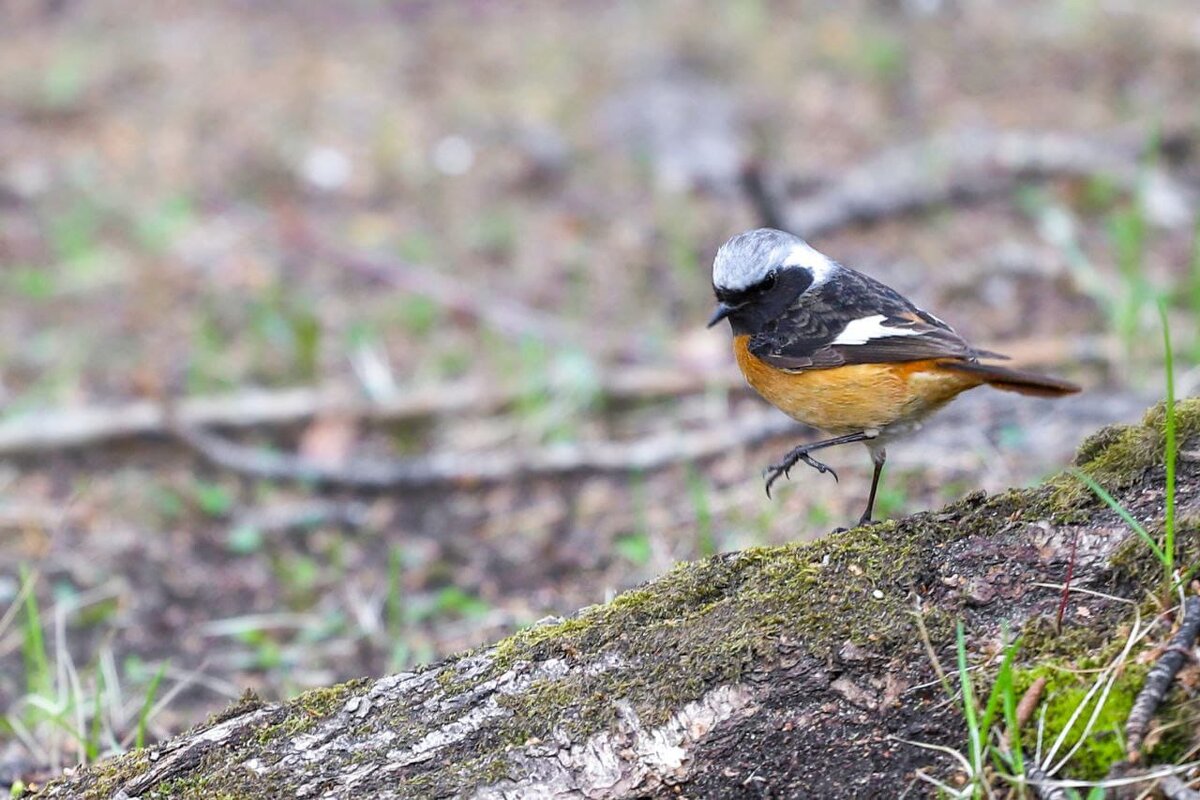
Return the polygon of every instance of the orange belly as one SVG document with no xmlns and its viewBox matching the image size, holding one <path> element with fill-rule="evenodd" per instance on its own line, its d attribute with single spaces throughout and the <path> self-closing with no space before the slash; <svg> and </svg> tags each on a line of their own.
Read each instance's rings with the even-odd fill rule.
<svg viewBox="0 0 1200 800">
<path fill-rule="evenodd" d="M 940 369 L 937 359 L 930 360 L 877 364 L 860 364 L 792 372 L 777 369 L 756 358 L 748 350 L 748 335 L 734 337 L 735 358 L 748 384 L 769 402 L 796 420 L 836 435 L 867 430 L 883 431 L 892 426 L 915 423 L 947 403 L 958 394 L 983 383 L 977 376 Z"/>
</svg>

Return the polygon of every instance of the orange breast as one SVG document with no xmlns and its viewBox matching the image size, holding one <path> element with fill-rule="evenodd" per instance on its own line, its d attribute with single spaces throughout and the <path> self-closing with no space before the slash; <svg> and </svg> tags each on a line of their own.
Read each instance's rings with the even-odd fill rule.
<svg viewBox="0 0 1200 800">
<path fill-rule="evenodd" d="M 734 338 L 734 351 L 738 365 L 750 386 L 772 404 L 796 420 L 837 435 L 870 429 L 883 430 L 892 425 L 917 421 L 939 408 L 961 392 L 981 384 L 976 376 L 940 369 L 937 360 L 874 364 L 859 364 L 794 372 L 777 369 L 756 358 L 748 350 L 748 335 Z"/>
</svg>

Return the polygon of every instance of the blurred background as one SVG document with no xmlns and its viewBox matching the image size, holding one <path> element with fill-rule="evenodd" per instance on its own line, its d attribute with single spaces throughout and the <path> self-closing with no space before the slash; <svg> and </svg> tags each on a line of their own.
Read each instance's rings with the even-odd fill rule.
<svg viewBox="0 0 1200 800">
<path fill-rule="evenodd" d="M 808 236 L 819 249 L 892 285 L 981 345 L 1086 385 L 1086 393 L 1057 403 L 980 390 L 960 399 L 912 442 L 893 447 L 877 513 L 887 517 L 933 507 L 974 490 L 1029 484 L 1063 467 L 1081 438 L 1102 424 L 1133 419 L 1164 393 L 1165 357 L 1158 307 L 1167 309 L 1179 395 L 1197 387 L 1200 252 L 1197 247 L 1200 9 L 1186 0 L 703 2 L 104 2 L 9 0 L 0 5 L 0 785 L 155 739 L 199 721 L 250 687 L 270 700 L 347 678 L 403 670 L 605 598 L 687 560 L 726 550 L 813 538 L 855 517 L 866 492 L 869 459 L 858 447 L 828 455 L 842 482 L 802 469 L 768 501 L 760 471 L 806 434 L 745 392 L 733 367 L 727 328 L 707 330 L 712 254 L 730 234 L 770 221 Z"/>
</svg>

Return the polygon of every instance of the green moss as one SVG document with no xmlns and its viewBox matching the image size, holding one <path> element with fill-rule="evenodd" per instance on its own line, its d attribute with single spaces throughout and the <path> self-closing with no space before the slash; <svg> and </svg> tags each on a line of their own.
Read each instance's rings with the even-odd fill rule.
<svg viewBox="0 0 1200 800">
<path fill-rule="evenodd" d="M 1149 669 L 1149 665 L 1128 663 L 1120 669 L 1091 730 L 1061 774 L 1082 780 L 1098 780 L 1104 778 L 1114 763 L 1124 760 L 1123 731 L 1126 720 Z M 1044 717 L 1043 750 L 1048 750 L 1064 729 L 1097 680 L 1096 670 L 1106 664 L 1102 659 L 1086 658 L 1073 665 L 1058 661 L 1045 662 L 1014 672 L 1014 683 L 1018 697 L 1040 676 L 1047 680 L 1041 708 L 1045 709 Z M 1077 744 L 1101 694 L 1098 690 L 1075 721 L 1056 755 L 1056 762 Z M 1022 738 L 1027 744 L 1036 741 L 1038 719 L 1041 715 L 1041 709 L 1023 731 Z M 1148 755 L 1154 757 L 1164 754 L 1151 751 Z"/>
<path fill-rule="evenodd" d="M 260 725 L 254 733 L 254 739 L 260 744 L 264 744 L 277 737 L 293 737 L 310 729 L 320 720 L 327 717 L 341 709 L 350 697 L 361 694 L 370 681 L 366 679 L 357 679 L 331 687 L 323 687 L 304 692 L 284 705 L 281 720 L 277 717 Z"/>
<path fill-rule="evenodd" d="M 204 754 L 196 765 L 190 768 L 185 775 L 162 781 L 141 796 L 150 800 L 243 800 L 247 798 L 280 798 L 294 796 L 294 792 L 286 789 L 279 778 L 264 778 L 257 773 L 229 763 L 224 747 L 213 747 Z"/>
<path fill-rule="evenodd" d="M 314 717 L 322 717 L 327 716 L 342 708 L 350 697 L 360 694 L 371 682 L 368 678 L 355 679 L 332 687 L 324 687 L 306 691 L 286 704 L 286 708 L 290 710 L 301 710 Z"/>
<path fill-rule="evenodd" d="M 1087 438 L 1080 447 L 1076 457 L 1077 466 L 1111 492 L 1130 486 L 1145 470 L 1162 463 L 1165 449 L 1165 403 L 1159 403 L 1147 411 L 1141 425 L 1109 426 Z M 1087 487 L 1068 473 L 1063 473 L 1052 480 L 1054 506 L 1061 510 L 1084 508 L 1099 502 Z M 1187 398 L 1176 402 L 1176 436 L 1180 447 L 1192 436 L 1200 434 L 1200 398 Z"/>
<path fill-rule="evenodd" d="M 1104 778 L 1112 765 L 1125 757 L 1121 731 L 1148 669 L 1145 665 L 1127 664 L 1119 674 L 1104 702 L 1090 734 L 1085 738 L 1063 773 L 1080 780 L 1098 780 Z M 1082 671 L 1103 666 L 1099 660 L 1086 659 L 1071 667 L 1054 661 L 1014 672 L 1014 683 L 1018 697 L 1039 677 L 1045 677 L 1047 682 L 1042 706 L 1045 710 L 1043 741 L 1045 751 L 1050 748 L 1084 700 L 1097 678 L 1097 674 Z M 1079 715 L 1056 755 L 1056 761 L 1068 752 L 1078 743 L 1099 698 L 1098 691 Z M 1021 736 L 1029 744 L 1036 741 L 1038 711 Z"/>
<path fill-rule="evenodd" d="M 210 727 L 264 707 L 265 703 L 262 699 L 254 690 L 247 688 L 243 692 L 239 699 L 225 708 L 213 714 L 205 721 L 201 727 Z"/>
<path fill-rule="evenodd" d="M 90 778 L 81 795 L 86 800 L 106 800 L 114 795 L 122 784 L 143 773 L 150 765 L 148 751 L 144 749 L 130 752 L 98 763 L 91 768 Z"/>
</svg>

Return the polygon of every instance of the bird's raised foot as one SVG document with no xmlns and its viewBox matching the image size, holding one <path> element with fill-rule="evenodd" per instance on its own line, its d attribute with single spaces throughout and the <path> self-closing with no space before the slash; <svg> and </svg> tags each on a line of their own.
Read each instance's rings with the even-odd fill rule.
<svg viewBox="0 0 1200 800">
<path fill-rule="evenodd" d="M 790 478 L 790 470 L 797 462 L 802 461 L 822 474 L 831 474 L 836 482 L 840 482 L 836 471 L 831 467 L 815 459 L 802 447 L 789 453 L 784 460 L 767 468 L 764 472 L 766 494 L 769 499 L 771 495 L 771 487 L 781 476 Z"/>
</svg>

